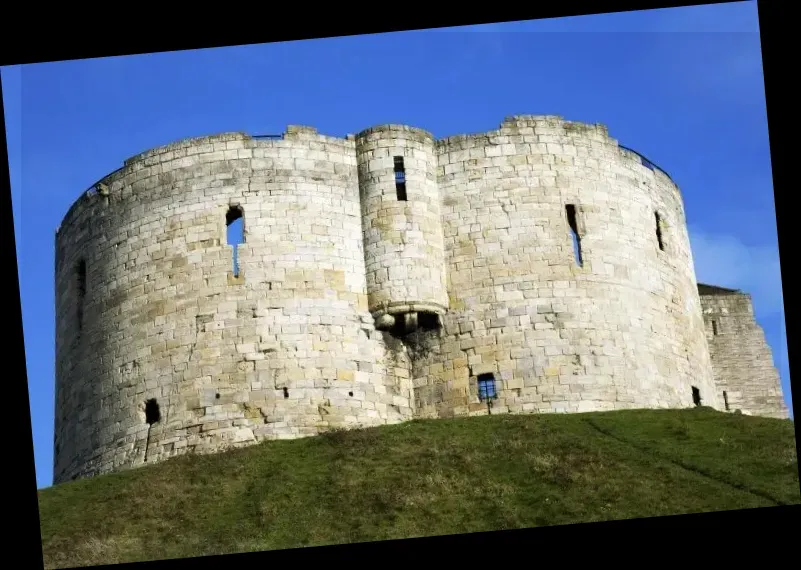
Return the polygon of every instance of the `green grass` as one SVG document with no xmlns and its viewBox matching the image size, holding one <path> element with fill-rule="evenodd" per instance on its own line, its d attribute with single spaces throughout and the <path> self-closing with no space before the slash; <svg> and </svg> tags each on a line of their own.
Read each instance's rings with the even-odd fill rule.
<svg viewBox="0 0 801 570">
<path fill-rule="evenodd" d="M 688 410 L 627 411 L 564 415 L 512 415 L 425 421 L 347 432 L 332 432 L 316 438 L 270 442 L 217 455 L 185 456 L 139 469 L 51 487 L 39 492 L 42 539 L 46 567 L 52 568 L 400 538 L 801 503 L 793 422 L 728 414 L 701 408 Z"/>
</svg>

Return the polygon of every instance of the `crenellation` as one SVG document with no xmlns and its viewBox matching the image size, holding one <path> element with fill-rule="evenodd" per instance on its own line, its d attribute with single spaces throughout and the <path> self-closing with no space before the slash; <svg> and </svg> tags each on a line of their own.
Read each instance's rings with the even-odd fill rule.
<svg viewBox="0 0 801 570">
<path fill-rule="evenodd" d="M 566 121 L 558 116 L 519 115 L 505 118 L 496 131 L 437 139 L 428 131 L 403 125 L 379 125 L 341 139 L 324 135 L 307 126 L 288 126 L 284 135 L 268 138 L 232 133 L 186 139 L 137 154 L 74 202 L 56 233 L 57 376 L 54 481 L 59 482 L 155 462 L 184 453 L 208 453 L 265 440 L 311 436 L 331 428 L 391 424 L 416 418 L 487 414 L 487 404 L 478 397 L 478 374 L 493 374 L 497 394 L 491 413 L 563 413 L 643 407 L 662 408 L 692 406 L 691 385 L 700 387 L 705 406 L 782 417 L 788 415 L 771 357 L 747 297 L 714 293 L 696 284 L 681 195 L 668 175 L 610 138 L 605 126 Z M 227 214 L 232 206 L 242 213 L 244 241 L 236 246 L 239 273 L 232 272 L 234 246 L 227 243 Z M 152 398 L 160 408 L 160 418 L 149 424 L 144 403 Z M 83 259 L 85 279 L 76 273 Z"/>
</svg>

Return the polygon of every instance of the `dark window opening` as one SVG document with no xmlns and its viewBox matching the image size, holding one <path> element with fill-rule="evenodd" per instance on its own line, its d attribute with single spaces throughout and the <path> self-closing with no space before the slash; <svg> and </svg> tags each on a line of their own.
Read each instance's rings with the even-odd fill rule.
<svg viewBox="0 0 801 570">
<path fill-rule="evenodd" d="M 497 398 L 494 374 L 487 373 L 485 374 L 480 374 L 477 379 L 478 385 L 479 398 L 481 401 Z"/>
<path fill-rule="evenodd" d="M 723 395 L 725 408 L 726 411 L 729 411 L 730 409 L 729 403 L 726 391 L 723 391 Z"/>
<path fill-rule="evenodd" d="M 82 331 L 84 307 L 86 292 L 86 264 L 84 260 L 80 260 L 77 269 L 77 327 L 78 331 Z"/>
<path fill-rule="evenodd" d="M 714 321 L 711 321 L 713 335 L 716 336 L 718 335 L 718 326 L 717 321 L 713 320 Z"/>
<path fill-rule="evenodd" d="M 395 319 L 393 324 L 388 331 L 393 337 L 397 338 L 401 338 L 406 336 L 407 332 L 405 325 L 405 320 L 404 315 L 401 313 L 393 315 L 394 319 Z"/>
<path fill-rule="evenodd" d="M 146 401 L 145 406 L 146 423 L 150 425 L 154 424 L 160 420 L 160 409 L 156 399 L 154 398 Z"/>
<path fill-rule="evenodd" d="M 218 393 L 215 394 L 215 399 L 220 399 L 220 394 Z"/>
<path fill-rule="evenodd" d="M 583 266 L 583 261 L 581 247 L 581 239 L 579 234 L 576 216 L 576 209 L 574 204 L 566 204 L 566 214 L 572 237 L 575 261 L 579 267 Z"/>
<path fill-rule="evenodd" d="M 397 197 L 399 201 L 407 201 L 407 196 L 405 183 L 396 183 L 396 187 Z"/>
<path fill-rule="evenodd" d="M 400 201 L 407 201 L 405 173 L 404 162 L 403 157 L 396 156 L 394 159 L 394 169 L 397 199 Z"/>
<path fill-rule="evenodd" d="M 699 389 L 693 385 L 692 390 L 693 402 L 695 406 L 701 406 L 702 402 Z"/>
<path fill-rule="evenodd" d="M 418 325 L 420 329 L 427 330 L 434 330 L 440 327 L 439 315 L 435 313 L 431 312 L 418 312 Z"/>
<path fill-rule="evenodd" d="M 353 392 L 351 391 L 347 394 L 351 397 L 353 396 Z"/>
<path fill-rule="evenodd" d="M 242 209 L 237 206 L 231 206 L 226 214 L 227 236 L 227 243 L 232 246 L 233 260 L 233 275 L 238 278 L 239 272 L 238 246 L 244 242 L 243 213 Z"/>
<path fill-rule="evenodd" d="M 287 387 L 283 387 L 283 395 L 285 399 L 288 398 L 289 398 L 288 388 Z"/>
<path fill-rule="evenodd" d="M 662 225 L 661 218 L 658 212 L 655 212 L 656 233 L 659 249 L 664 252 L 664 246 L 662 232 Z"/>
</svg>

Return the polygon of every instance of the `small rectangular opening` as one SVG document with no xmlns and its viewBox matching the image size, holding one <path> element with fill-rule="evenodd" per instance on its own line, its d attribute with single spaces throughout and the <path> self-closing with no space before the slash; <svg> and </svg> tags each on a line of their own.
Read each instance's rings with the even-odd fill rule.
<svg viewBox="0 0 801 570">
<path fill-rule="evenodd" d="M 407 201 L 405 178 L 404 158 L 400 156 L 396 156 L 394 159 L 394 172 L 395 178 L 397 199 L 400 201 Z"/>
<path fill-rule="evenodd" d="M 713 320 L 714 321 L 711 321 L 713 335 L 716 336 L 718 335 L 718 326 L 717 321 Z"/>
<path fill-rule="evenodd" d="M 418 313 L 418 325 L 420 329 L 425 330 L 434 330 L 440 328 L 440 319 L 438 314 L 431 312 L 422 311 Z"/>
<path fill-rule="evenodd" d="M 572 204 L 567 204 L 565 207 L 569 228 L 570 228 L 573 245 L 575 262 L 579 267 L 583 267 L 583 261 L 581 247 L 581 239 L 579 234 L 576 213 L 576 207 Z"/>
<path fill-rule="evenodd" d="M 723 391 L 723 395 L 725 408 L 726 411 L 729 411 L 730 409 L 729 403 L 726 391 Z"/>
<path fill-rule="evenodd" d="M 494 375 L 490 373 L 483 374 L 480 374 L 477 379 L 478 385 L 479 398 L 482 402 L 488 399 L 494 399 L 496 396 L 496 388 Z"/>
<path fill-rule="evenodd" d="M 657 240 L 660 251 L 664 251 L 664 245 L 662 235 L 662 225 L 661 218 L 658 212 L 655 212 L 656 232 Z"/>
<path fill-rule="evenodd" d="M 150 425 L 157 423 L 161 419 L 160 410 L 159 404 L 155 398 L 145 401 L 145 409 L 146 423 Z"/>
<path fill-rule="evenodd" d="M 693 402 L 696 407 L 701 406 L 702 401 L 701 399 L 700 392 L 698 388 L 694 386 L 692 386 L 692 390 Z"/>
</svg>

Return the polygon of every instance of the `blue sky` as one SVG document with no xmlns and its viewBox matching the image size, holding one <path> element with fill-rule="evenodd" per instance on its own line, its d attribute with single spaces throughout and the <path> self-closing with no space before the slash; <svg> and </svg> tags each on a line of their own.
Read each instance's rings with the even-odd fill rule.
<svg viewBox="0 0 801 570">
<path fill-rule="evenodd" d="M 54 375 L 54 233 L 68 207 L 88 186 L 136 153 L 186 137 L 233 130 L 265 135 L 281 133 L 287 124 L 313 125 L 326 134 L 342 136 L 382 122 L 404 123 L 425 128 L 439 137 L 495 129 L 506 115 L 519 114 L 556 114 L 571 120 L 606 123 L 613 137 L 647 156 L 670 173 L 683 190 L 699 280 L 743 289 L 753 293 L 756 314 L 772 348 L 789 406 L 791 398 L 756 2 L 728 4 L 420 31 L 5 67 L 2 74 L 38 487 L 51 485 Z"/>
</svg>

